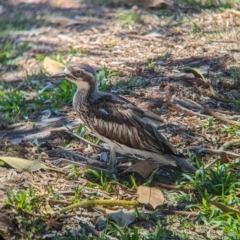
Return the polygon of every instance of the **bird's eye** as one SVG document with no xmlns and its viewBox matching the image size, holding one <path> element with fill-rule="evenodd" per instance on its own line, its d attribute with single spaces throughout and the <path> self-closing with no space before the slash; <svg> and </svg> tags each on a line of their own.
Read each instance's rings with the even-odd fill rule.
<svg viewBox="0 0 240 240">
<path fill-rule="evenodd" d="M 80 70 L 76 70 L 74 73 L 75 75 L 81 77 L 83 74 L 84 73 Z"/>
</svg>

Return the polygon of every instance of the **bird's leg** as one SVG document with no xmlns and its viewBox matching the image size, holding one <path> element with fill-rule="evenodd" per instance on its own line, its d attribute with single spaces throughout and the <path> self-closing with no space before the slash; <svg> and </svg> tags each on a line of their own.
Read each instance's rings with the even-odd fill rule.
<svg viewBox="0 0 240 240">
<path fill-rule="evenodd" d="M 110 144 L 109 143 L 110 151 L 110 164 L 112 165 L 112 169 L 114 173 L 117 173 L 117 165 L 116 152 L 114 147 Z"/>
</svg>

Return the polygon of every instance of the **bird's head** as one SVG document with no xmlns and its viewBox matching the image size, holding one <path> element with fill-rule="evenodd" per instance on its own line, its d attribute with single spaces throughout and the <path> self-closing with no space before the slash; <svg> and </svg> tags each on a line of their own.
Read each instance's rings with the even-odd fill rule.
<svg viewBox="0 0 240 240">
<path fill-rule="evenodd" d="M 55 75 L 51 76 L 51 78 L 64 78 L 68 80 L 77 85 L 78 89 L 87 91 L 94 90 L 96 89 L 97 83 L 96 72 L 94 68 L 87 64 L 83 63 L 75 63 L 73 64 L 67 65 L 63 71 Z"/>
</svg>

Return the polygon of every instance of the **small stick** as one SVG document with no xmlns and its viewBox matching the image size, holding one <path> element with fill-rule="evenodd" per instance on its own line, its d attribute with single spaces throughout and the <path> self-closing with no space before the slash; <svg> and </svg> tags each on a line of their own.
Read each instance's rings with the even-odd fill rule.
<svg viewBox="0 0 240 240">
<path fill-rule="evenodd" d="M 78 166 L 86 168 L 90 168 L 100 171 L 104 172 L 108 172 L 112 169 L 109 169 L 109 170 L 93 166 L 77 162 L 62 158 L 60 158 L 56 161 L 58 161 L 57 164 L 61 163 L 62 162 L 71 164 L 75 166 Z M 92 160 L 94 159 L 89 159 Z"/>
<path fill-rule="evenodd" d="M 192 191 L 196 191 L 196 188 L 195 187 L 181 186 L 176 186 L 162 183 L 154 181 L 152 183 L 162 188 L 163 188 L 171 190 L 175 190 L 188 191 L 186 192 Z"/>
<path fill-rule="evenodd" d="M 196 151 L 201 150 L 201 152 L 204 152 L 214 154 L 220 154 L 224 153 L 228 155 L 230 157 L 240 157 L 240 154 L 232 153 L 234 152 L 225 151 L 218 149 L 220 150 L 215 149 L 205 148 L 197 146 L 193 146 L 191 147 L 187 147 L 189 148 L 180 149 L 184 152 L 188 152 L 186 151 L 191 150 Z"/>
<path fill-rule="evenodd" d="M 210 109 L 207 105 L 203 104 L 202 105 L 205 111 L 206 112 L 222 122 L 226 124 L 232 125 L 238 127 L 240 127 L 240 123 L 236 121 L 230 120 L 226 118 L 221 115 L 216 113 L 214 110 Z"/>
<path fill-rule="evenodd" d="M 103 151 L 108 151 L 109 153 L 109 149 L 104 148 L 87 140 L 78 135 L 73 133 L 69 131 L 65 131 L 67 134 L 71 136 L 77 140 L 79 140 L 83 142 L 87 145 L 88 144 Z"/>
<path fill-rule="evenodd" d="M 136 207 L 140 204 L 136 201 L 130 200 L 132 201 L 124 200 L 108 200 L 104 199 L 106 200 L 88 200 L 73 204 L 64 208 L 61 211 L 60 209 L 60 213 L 62 213 L 66 212 L 75 208 L 85 208 L 92 207 L 98 205 L 114 206 L 118 205 L 123 206 L 131 206 Z"/>
<path fill-rule="evenodd" d="M 236 139 L 229 141 L 223 144 L 219 149 L 220 150 L 225 150 L 231 146 L 233 145 L 240 144 L 240 139 Z"/>
<path fill-rule="evenodd" d="M 176 107 L 177 107 L 191 115 L 195 115 L 201 117 L 209 118 L 209 116 L 198 113 L 191 110 L 187 109 L 186 108 L 181 106 L 182 105 L 177 104 Z"/>
</svg>

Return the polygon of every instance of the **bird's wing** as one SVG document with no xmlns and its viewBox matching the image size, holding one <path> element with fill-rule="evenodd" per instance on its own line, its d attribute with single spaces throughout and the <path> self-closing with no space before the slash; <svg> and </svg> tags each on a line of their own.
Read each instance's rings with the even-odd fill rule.
<svg viewBox="0 0 240 240">
<path fill-rule="evenodd" d="M 144 116 L 142 120 L 143 120 L 147 123 L 155 125 L 159 125 L 158 124 L 163 122 L 163 119 L 161 117 L 154 113 L 150 111 L 144 111 L 142 110 Z M 121 101 L 125 103 L 128 103 L 130 107 L 136 108 L 134 107 L 137 107 L 139 109 L 137 106 L 126 99 L 120 96 L 116 96 L 115 99 L 115 101 Z"/>
<path fill-rule="evenodd" d="M 87 117 L 87 125 L 95 131 L 113 141 L 115 141 L 125 145 L 129 147 L 141 150 L 145 150 L 155 152 L 161 154 L 166 153 L 173 154 L 177 154 L 176 150 L 173 147 L 157 130 L 154 126 L 145 121 L 146 112 L 135 106 L 131 103 L 123 99 L 111 94 L 99 94 L 99 93 L 91 97 L 91 104 L 89 104 L 88 109 L 90 116 Z"/>
</svg>

